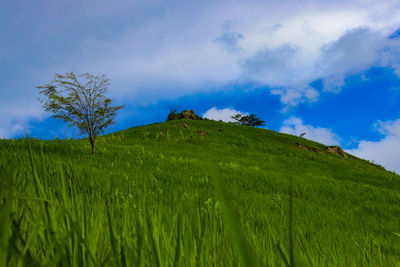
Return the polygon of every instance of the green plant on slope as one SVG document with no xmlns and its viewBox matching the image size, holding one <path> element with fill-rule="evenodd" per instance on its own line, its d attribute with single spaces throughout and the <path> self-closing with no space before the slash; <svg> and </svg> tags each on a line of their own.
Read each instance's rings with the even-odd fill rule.
<svg viewBox="0 0 400 267">
<path fill-rule="evenodd" d="M 258 119 L 254 113 L 249 114 L 251 115 L 247 115 L 237 114 L 231 117 L 233 119 L 236 121 L 235 124 L 249 126 L 254 126 L 252 127 L 261 126 L 265 126 L 265 121 L 264 121 L 259 118 Z"/>
<path fill-rule="evenodd" d="M 68 140 L 48 141 L 29 139 L 29 147 L 26 140 L 0 140 L 0 266 L 252 266 L 339 266 L 400 266 L 400 238 L 393 233 L 399 233 L 400 195 L 400 181 L 399 176 L 355 157 L 344 158 L 333 154 L 324 154 L 325 146 L 298 137 L 251 127 L 244 127 L 213 121 L 194 121 L 184 120 L 138 127 L 99 137 L 98 142 L 107 149 L 98 149 L 96 158 L 83 152 L 90 147 L 86 140 Z M 314 148 L 321 153 L 299 149 L 295 143 Z M 168 127 L 169 136 L 155 136 Z M 198 130 L 206 131 L 208 135 L 197 135 Z"/>
</svg>

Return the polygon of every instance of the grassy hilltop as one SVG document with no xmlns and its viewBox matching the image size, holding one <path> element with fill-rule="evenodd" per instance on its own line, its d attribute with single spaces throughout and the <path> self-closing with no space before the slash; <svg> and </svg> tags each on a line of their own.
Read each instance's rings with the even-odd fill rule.
<svg viewBox="0 0 400 267">
<path fill-rule="evenodd" d="M 294 264 L 298 266 L 400 266 L 400 177 L 366 161 L 350 156 L 346 158 L 326 151 L 325 146 L 302 138 L 261 129 L 213 121 L 174 120 L 170 122 L 137 127 L 98 138 L 96 157 L 90 156 L 90 143 L 86 140 L 0 140 L 0 266 L 79 266 L 282 266 Z"/>
</svg>

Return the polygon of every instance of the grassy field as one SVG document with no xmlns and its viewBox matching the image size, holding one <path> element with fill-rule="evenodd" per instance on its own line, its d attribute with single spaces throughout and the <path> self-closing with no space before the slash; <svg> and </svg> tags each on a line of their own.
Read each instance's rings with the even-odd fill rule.
<svg viewBox="0 0 400 267">
<path fill-rule="evenodd" d="M 195 121 L 179 120 L 133 128 L 98 138 L 96 157 L 90 156 L 90 143 L 86 140 L 0 140 L 0 266 L 400 266 L 400 177 L 366 161 L 352 157 L 346 158 L 327 152 L 325 146 L 302 138 L 261 129 L 213 121 Z"/>
</svg>

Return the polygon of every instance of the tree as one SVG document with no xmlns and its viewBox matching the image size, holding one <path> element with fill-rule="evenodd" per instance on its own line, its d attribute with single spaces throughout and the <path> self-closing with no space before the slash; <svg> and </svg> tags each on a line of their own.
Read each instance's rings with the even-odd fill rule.
<svg viewBox="0 0 400 267">
<path fill-rule="evenodd" d="M 235 120 L 236 120 L 235 124 L 249 126 L 265 126 L 264 121 L 256 117 L 257 116 L 253 113 L 249 114 L 251 115 L 245 116 L 241 114 L 237 114 L 231 117 L 232 118 Z"/>
<path fill-rule="evenodd" d="M 91 147 L 93 156 L 95 153 L 95 144 L 97 136 L 102 133 L 109 126 L 114 123 L 114 119 L 117 110 L 121 109 L 124 106 L 111 106 L 111 99 L 104 96 L 107 93 L 110 82 L 104 75 L 97 76 L 87 73 L 77 76 L 72 72 L 63 75 L 55 74 L 55 79 L 49 84 L 37 86 L 44 98 L 38 98 L 41 103 L 45 111 L 55 113 L 52 117 L 61 119 L 70 126 L 74 126 L 78 128 L 81 134 L 87 134 Z"/>
</svg>

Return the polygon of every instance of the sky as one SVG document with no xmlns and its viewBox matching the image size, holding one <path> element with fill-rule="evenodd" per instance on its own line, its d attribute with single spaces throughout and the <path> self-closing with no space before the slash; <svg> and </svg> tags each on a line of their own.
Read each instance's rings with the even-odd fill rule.
<svg viewBox="0 0 400 267">
<path fill-rule="evenodd" d="M 23 1 L 1 0 L 0 5 L 0 122 L 0 138 L 18 138 L 27 133 L 40 139 L 66 138 L 80 138 L 78 132 L 44 112 L 39 102 L 36 86 L 51 83 L 56 73 L 64 74 L 73 71 L 77 74 L 88 72 L 97 75 L 105 74 L 111 81 L 108 94 L 115 104 L 125 105 L 116 118 L 116 123 L 106 131 L 111 132 L 136 126 L 165 121 L 170 109 L 193 109 L 197 114 L 212 119 L 230 121 L 232 115 L 254 113 L 266 122 L 266 129 L 297 135 L 306 133 L 304 137 L 328 145 L 340 145 L 348 152 L 379 164 L 392 171 L 400 172 L 400 1 L 348 0 L 327 1 L 322 0 L 286 1 L 279 0 L 249 1 L 160 1 L 156 0 L 126 1 L 27 0 Z"/>
</svg>

